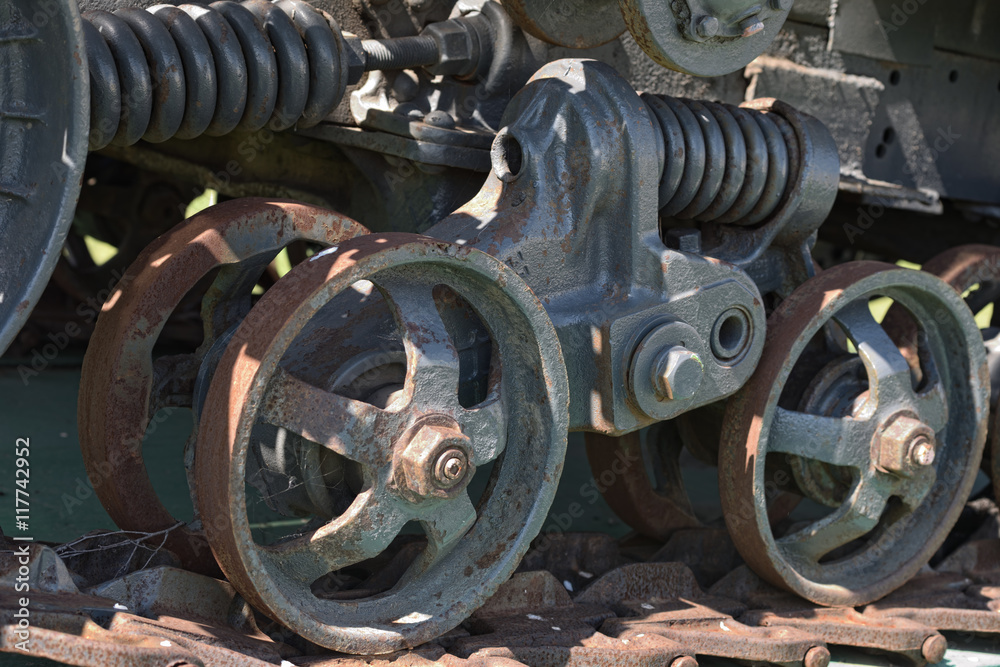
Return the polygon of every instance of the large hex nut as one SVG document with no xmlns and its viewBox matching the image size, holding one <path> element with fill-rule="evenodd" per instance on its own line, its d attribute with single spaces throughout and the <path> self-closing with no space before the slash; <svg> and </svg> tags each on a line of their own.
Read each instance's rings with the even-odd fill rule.
<svg viewBox="0 0 1000 667">
<path fill-rule="evenodd" d="M 883 471 L 907 475 L 920 467 L 930 465 L 934 462 L 936 445 L 934 431 L 921 421 L 905 415 L 897 415 L 890 419 L 875 437 L 873 444 L 873 460 L 877 468 Z"/>
<path fill-rule="evenodd" d="M 704 365 L 697 354 L 680 346 L 672 346 L 662 352 L 654 366 L 652 380 L 659 398 L 669 400 L 686 400 L 692 398 L 700 388 L 704 377 Z"/>
<path fill-rule="evenodd" d="M 438 424 L 424 424 L 417 426 L 395 461 L 394 479 L 402 495 L 412 502 L 435 498 L 453 498 L 466 487 L 475 470 L 470 457 L 471 441 L 456 425 Z"/>
<path fill-rule="evenodd" d="M 671 320 L 656 324 L 644 335 L 632 352 L 627 378 L 628 388 L 633 404 L 644 414 L 655 419 L 666 419 L 675 411 L 674 405 L 680 401 L 691 401 L 697 397 L 704 383 L 705 370 L 704 365 L 706 346 L 694 328 L 682 322 Z"/>
<path fill-rule="evenodd" d="M 438 63 L 425 69 L 434 75 L 467 76 L 476 68 L 478 57 L 478 40 L 471 34 L 471 30 L 457 21 L 444 21 L 430 24 L 426 27 L 422 34 L 432 37 L 438 46 L 439 56 Z"/>
</svg>

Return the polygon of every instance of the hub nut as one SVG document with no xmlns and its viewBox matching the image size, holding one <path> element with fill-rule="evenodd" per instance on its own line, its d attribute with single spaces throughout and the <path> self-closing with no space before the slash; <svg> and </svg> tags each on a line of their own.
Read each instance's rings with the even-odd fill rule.
<svg viewBox="0 0 1000 667">
<path fill-rule="evenodd" d="M 921 421 L 902 415 L 897 415 L 888 422 L 875 439 L 875 449 L 873 458 L 878 468 L 883 471 L 904 474 L 917 468 L 931 465 L 934 461 L 936 452 L 935 435 L 932 429 Z"/>
<path fill-rule="evenodd" d="M 653 367 L 653 381 L 656 393 L 661 399 L 672 400 L 686 400 L 691 398 L 696 394 L 702 383 L 704 375 L 704 368 L 703 363 L 697 354 L 681 346 L 672 346 L 661 353 Z"/>
<path fill-rule="evenodd" d="M 470 481 L 475 469 L 470 460 L 471 440 L 455 425 L 425 424 L 418 427 L 396 459 L 394 476 L 397 487 L 411 503 L 433 498 L 451 498 L 458 494 Z"/>
</svg>

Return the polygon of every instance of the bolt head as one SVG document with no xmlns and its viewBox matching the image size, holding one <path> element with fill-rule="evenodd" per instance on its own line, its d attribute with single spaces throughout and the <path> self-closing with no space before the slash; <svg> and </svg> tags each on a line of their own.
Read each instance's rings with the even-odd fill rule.
<svg viewBox="0 0 1000 667">
<path fill-rule="evenodd" d="M 718 19 L 713 16 L 706 15 L 698 18 L 696 21 L 696 31 L 699 36 L 704 39 L 708 39 L 718 34 L 720 26 Z"/>
<path fill-rule="evenodd" d="M 934 462 L 936 453 L 933 442 L 923 437 L 919 437 L 911 444 L 910 451 L 910 458 L 913 463 L 919 466 L 929 466 Z"/>
<path fill-rule="evenodd" d="M 935 456 L 935 434 L 931 428 L 917 419 L 904 415 L 897 415 L 889 419 L 874 440 L 873 461 L 880 470 L 905 475 L 911 474 L 916 468 L 932 464 Z"/>
<path fill-rule="evenodd" d="M 763 22 L 755 16 L 753 16 L 740 23 L 740 27 L 742 30 L 742 37 L 748 37 L 757 34 L 765 29 Z"/>
<path fill-rule="evenodd" d="M 409 439 L 403 438 L 405 444 L 396 456 L 394 476 L 397 487 L 402 495 L 413 503 L 432 498 L 451 498 L 467 486 L 474 472 L 474 467 L 470 461 L 471 441 L 455 424 L 425 424 L 417 427 Z"/>
<path fill-rule="evenodd" d="M 428 25 L 421 34 L 432 37 L 438 46 L 439 56 L 439 62 L 425 69 L 432 75 L 450 75 L 462 77 L 471 74 L 475 69 L 478 59 L 478 49 L 473 41 L 468 28 L 456 21 L 441 21 Z"/>
<path fill-rule="evenodd" d="M 467 456 L 464 451 L 456 449 L 449 449 L 440 455 L 435 466 L 435 483 L 442 488 L 449 488 L 461 482 L 465 474 L 468 464 Z"/>
<path fill-rule="evenodd" d="M 442 110 L 435 110 L 428 113 L 424 118 L 424 122 L 430 125 L 446 129 L 455 129 L 456 125 L 455 119 L 449 114 Z"/>
<path fill-rule="evenodd" d="M 661 400 L 686 400 L 692 398 L 700 388 L 704 377 L 704 368 L 703 363 L 698 355 L 681 346 L 672 346 L 662 352 L 653 368 L 654 389 Z"/>
<path fill-rule="evenodd" d="M 927 662 L 931 664 L 935 664 L 940 662 L 944 659 L 947 649 L 947 641 L 945 637 L 939 634 L 935 634 L 925 639 L 922 645 L 921 650 L 922 655 Z"/>
<path fill-rule="evenodd" d="M 828 667 L 831 658 L 828 648 L 821 646 L 812 646 L 807 652 L 804 658 L 803 663 L 804 667 Z"/>
</svg>

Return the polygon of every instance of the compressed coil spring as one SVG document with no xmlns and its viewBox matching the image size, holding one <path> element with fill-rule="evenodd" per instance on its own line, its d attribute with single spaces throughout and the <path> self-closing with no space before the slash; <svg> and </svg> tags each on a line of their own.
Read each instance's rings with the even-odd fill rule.
<svg viewBox="0 0 1000 667">
<path fill-rule="evenodd" d="M 642 94 L 643 99 L 662 132 L 665 146 L 665 155 L 659 200 L 662 214 L 675 219 L 750 225 L 765 221 L 778 207 L 791 184 L 798 155 L 798 140 L 792 127 L 781 115 L 716 103 Z"/>
<path fill-rule="evenodd" d="M 141 139 L 158 143 L 173 138 L 191 139 L 204 134 L 217 137 L 236 130 L 255 131 L 267 126 L 272 130 L 314 126 L 333 111 L 346 93 L 348 71 L 346 45 L 336 22 L 300 0 L 250 0 L 240 3 L 225 0 L 207 5 L 158 5 L 147 9 L 127 8 L 113 12 L 91 11 L 83 14 L 91 87 L 91 151 L 110 145 L 129 146 Z"/>
</svg>

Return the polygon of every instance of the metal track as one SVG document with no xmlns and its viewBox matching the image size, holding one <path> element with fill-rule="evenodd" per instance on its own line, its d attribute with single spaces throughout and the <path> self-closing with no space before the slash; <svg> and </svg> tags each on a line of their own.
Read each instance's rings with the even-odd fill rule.
<svg viewBox="0 0 1000 667">
<path fill-rule="evenodd" d="M 852 647 L 915 665 L 942 660 L 947 646 L 968 646 L 977 637 L 1000 636 L 999 542 L 992 540 L 968 542 L 932 571 L 927 571 L 882 601 L 862 607 L 818 607 L 763 583 L 744 566 L 732 571 L 705 592 L 695 576 L 704 578 L 705 569 L 697 566 L 720 546 L 712 539 L 699 540 L 708 547 L 685 554 L 695 571 L 679 562 L 641 562 L 644 544 L 617 546 L 607 536 L 595 534 L 552 534 L 526 557 L 529 566 L 548 561 L 552 569 L 517 572 L 490 601 L 460 627 L 433 642 L 385 656 L 349 658 L 320 649 L 250 611 L 227 583 L 168 566 L 143 569 L 80 589 L 84 575 L 70 576 L 67 566 L 89 574 L 83 558 L 94 548 L 126 555 L 121 565 L 144 561 L 114 547 L 133 544 L 127 534 L 110 534 L 81 543 L 52 548 L 33 544 L 26 550 L 32 590 L 31 653 L 75 665 L 286 665 L 357 667 L 377 665 L 540 667 L 547 664 L 586 667 L 603 665 L 697 667 L 697 657 L 710 656 L 747 662 L 827 667 L 831 647 Z M 18 600 L 12 585 L 21 563 L 13 542 L 0 551 L 0 652 L 16 652 Z M 591 582 L 577 594 L 573 581 Z"/>
</svg>

